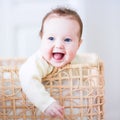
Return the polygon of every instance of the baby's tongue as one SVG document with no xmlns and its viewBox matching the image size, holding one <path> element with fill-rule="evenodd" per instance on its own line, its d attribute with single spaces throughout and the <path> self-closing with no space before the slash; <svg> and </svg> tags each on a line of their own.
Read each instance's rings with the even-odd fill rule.
<svg viewBox="0 0 120 120">
<path fill-rule="evenodd" d="M 59 60 L 61 60 L 62 59 L 64 54 L 60 53 L 54 53 L 53 55 L 54 59 Z"/>
</svg>

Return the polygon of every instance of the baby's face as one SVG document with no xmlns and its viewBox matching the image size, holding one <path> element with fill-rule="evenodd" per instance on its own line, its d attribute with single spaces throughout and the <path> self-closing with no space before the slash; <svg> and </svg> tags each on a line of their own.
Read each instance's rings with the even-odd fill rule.
<svg viewBox="0 0 120 120">
<path fill-rule="evenodd" d="M 61 67 L 72 61 L 75 56 L 80 44 L 79 31 L 80 31 L 79 24 L 75 20 L 67 18 L 68 17 L 52 17 L 54 18 L 47 19 L 44 24 L 43 34 L 41 42 L 41 48 L 42 54 L 44 58 L 45 59 L 51 64 L 56 67 Z"/>
</svg>

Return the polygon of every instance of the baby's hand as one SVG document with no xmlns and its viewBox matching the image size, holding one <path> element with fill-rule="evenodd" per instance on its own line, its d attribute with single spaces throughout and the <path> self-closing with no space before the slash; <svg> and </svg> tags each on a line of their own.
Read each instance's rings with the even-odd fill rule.
<svg viewBox="0 0 120 120">
<path fill-rule="evenodd" d="M 46 109 L 44 113 L 49 116 L 56 117 L 64 118 L 63 117 L 63 113 L 64 107 L 60 106 L 57 102 L 52 103 L 47 109 Z"/>
</svg>

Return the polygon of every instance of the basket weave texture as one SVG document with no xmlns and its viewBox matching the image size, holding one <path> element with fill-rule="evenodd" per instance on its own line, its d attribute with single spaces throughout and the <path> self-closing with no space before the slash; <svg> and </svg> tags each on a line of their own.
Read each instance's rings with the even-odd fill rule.
<svg viewBox="0 0 120 120">
<path fill-rule="evenodd" d="M 103 64 L 101 61 L 97 61 L 97 64 L 76 64 L 72 65 L 70 64 L 60 69 L 56 69 L 50 74 L 45 78 L 43 79 L 43 83 L 45 86 L 46 90 L 48 90 L 52 97 L 54 97 L 60 104 L 64 106 L 64 116 L 62 120 L 104 120 L 104 77 Z M 60 118 L 52 118 L 48 116 L 46 116 L 42 113 L 27 99 L 21 88 L 21 86 L 19 80 L 18 71 L 19 73 L 19 68 L 21 65 L 25 60 L 26 59 L 22 59 L 16 58 L 18 59 L 1 59 L 0 62 L 0 120 L 60 120 Z"/>
</svg>

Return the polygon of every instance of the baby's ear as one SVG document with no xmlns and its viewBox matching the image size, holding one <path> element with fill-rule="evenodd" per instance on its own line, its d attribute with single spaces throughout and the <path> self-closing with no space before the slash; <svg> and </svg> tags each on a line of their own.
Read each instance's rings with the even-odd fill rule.
<svg viewBox="0 0 120 120">
<path fill-rule="evenodd" d="M 40 31 L 39 34 L 40 38 L 42 38 L 42 31 Z"/>
<path fill-rule="evenodd" d="M 82 42 L 82 39 L 80 39 L 79 42 L 78 46 L 79 48 Z"/>
</svg>

